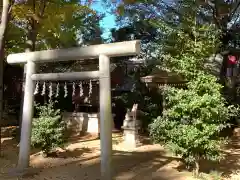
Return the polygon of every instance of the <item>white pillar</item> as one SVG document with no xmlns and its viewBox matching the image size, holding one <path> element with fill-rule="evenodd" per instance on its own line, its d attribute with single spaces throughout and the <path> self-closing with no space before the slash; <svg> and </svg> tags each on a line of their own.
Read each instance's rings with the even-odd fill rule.
<svg viewBox="0 0 240 180">
<path fill-rule="evenodd" d="M 31 61 L 28 61 L 26 67 L 26 75 L 24 93 L 23 109 L 22 116 L 22 123 L 21 132 L 20 147 L 19 154 L 18 167 L 19 169 L 23 169 L 28 167 L 29 165 L 30 149 L 31 139 L 32 121 L 34 105 L 34 90 L 35 84 L 31 77 L 35 72 L 35 63 Z"/>
<path fill-rule="evenodd" d="M 20 125 L 19 129 L 21 130 L 22 124 L 22 120 L 23 106 L 24 96 L 25 82 L 22 82 L 21 95 L 21 99 L 20 110 L 19 121 Z M 26 76 L 27 64 L 24 64 L 23 76 L 23 80 L 27 79 L 26 78 Z"/>
<path fill-rule="evenodd" d="M 104 180 L 112 180 L 112 122 L 111 101 L 111 97 L 110 66 L 110 58 L 104 55 L 100 55 L 99 58 L 99 62 L 100 80 L 99 78 L 100 84 L 100 91 L 99 95 L 100 103 L 100 135 L 101 157 L 101 178 Z"/>
</svg>

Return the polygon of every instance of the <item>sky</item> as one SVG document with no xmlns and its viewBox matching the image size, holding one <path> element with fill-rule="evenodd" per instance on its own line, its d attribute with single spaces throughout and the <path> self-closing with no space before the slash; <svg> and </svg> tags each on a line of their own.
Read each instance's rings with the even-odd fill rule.
<svg viewBox="0 0 240 180">
<path fill-rule="evenodd" d="M 110 29 L 114 28 L 115 26 L 116 28 L 115 18 L 116 18 L 114 14 L 110 14 L 110 13 L 106 11 L 106 7 L 103 6 L 101 2 L 95 2 L 97 3 L 93 3 L 92 8 L 98 12 L 101 13 L 106 13 L 104 18 L 103 19 L 100 23 L 101 28 L 103 29 L 103 33 L 102 36 L 105 40 L 106 37 L 106 39 L 110 37 L 111 36 Z"/>
</svg>

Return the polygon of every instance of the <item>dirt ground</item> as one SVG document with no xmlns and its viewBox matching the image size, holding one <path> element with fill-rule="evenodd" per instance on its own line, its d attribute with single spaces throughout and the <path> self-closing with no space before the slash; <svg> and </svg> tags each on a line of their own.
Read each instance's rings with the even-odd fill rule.
<svg viewBox="0 0 240 180">
<path fill-rule="evenodd" d="M 71 139 L 67 145 L 65 150 L 59 149 L 57 153 L 52 158 L 45 158 L 36 150 L 32 150 L 31 161 L 31 165 L 33 168 L 29 169 L 26 174 L 21 174 L 20 178 L 15 170 L 18 152 L 17 141 L 12 137 L 3 136 L 2 140 L 3 156 L 0 160 L 0 180 L 10 179 L 11 180 L 23 179 L 30 180 L 34 179 L 37 180 L 80 180 L 100 180 L 100 142 L 97 136 L 86 135 L 86 136 Z M 142 137 L 143 143 L 141 147 L 134 149 L 127 149 L 122 143 L 122 134 L 113 134 L 113 147 L 114 151 L 113 160 L 113 169 L 114 180 L 166 180 L 193 180 L 192 174 L 184 169 L 178 158 L 173 157 L 166 153 L 160 145 L 152 145 L 147 138 Z M 223 179 L 232 180 L 240 180 L 240 173 L 238 176 L 238 170 L 240 170 L 240 147 L 239 138 L 235 136 L 230 144 L 225 151 L 227 159 L 219 163 L 215 163 L 203 162 L 203 171 L 207 173 L 211 170 L 219 171 L 223 173 Z"/>
</svg>

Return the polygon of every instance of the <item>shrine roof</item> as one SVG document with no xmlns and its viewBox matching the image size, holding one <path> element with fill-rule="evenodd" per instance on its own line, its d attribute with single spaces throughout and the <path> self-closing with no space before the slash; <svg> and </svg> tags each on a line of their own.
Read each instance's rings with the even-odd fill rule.
<svg viewBox="0 0 240 180">
<path fill-rule="evenodd" d="M 150 75 L 146 76 L 141 78 L 142 82 L 149 83 L 177 83 L 182 84 L 180 83 L 185 83 L 187 82 L 183 79 L 184 78 L 176 73 L 172 72 L 168 72 L 164 70 L 162 70 L 158 68 L 157 68 L 155 69 L 154 69 Z"/>
</svg>

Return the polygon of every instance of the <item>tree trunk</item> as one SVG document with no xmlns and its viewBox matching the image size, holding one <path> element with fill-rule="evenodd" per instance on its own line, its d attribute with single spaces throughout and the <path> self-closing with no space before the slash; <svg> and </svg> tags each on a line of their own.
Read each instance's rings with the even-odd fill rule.
<svg viewBox="0 0 240 180">
<path fill-rule="evenodd" d="M 26 40 L 26 47 L 25 52 L 29 52 L 34 51 L 36 50 L 36 46 L 37 32 L 37 28 L 39 27 L 39 23 L 37 23 L 35 18 L 36 8 L 36 0 L 32 0 L 32 9 L 34 13 L 34 15 L 33 16 L 29 18 L 27 39 Z M 22 116 L 23 107 L 24 95 L 25 77 L 26 69 L 26 65 L 24 65 L 23 79 L 22 86 L 22 93 L 21 97 L 20 112 L 19 120 L 20 128 L 20 134 L 21 134 Z M 46 7 L 46 0 L 42 0 L 41 8 L 39 16 L 41 18 L 43 17 Z"/>
<path fill-rule="evenodd" d="M 197 159 L 195 162 L 194 174 L 197 178 L 199 175 L 199 168 L 200 170 L 199 161 Z"/>
<path fill-rule="evenodd" d="M 3 80 L 4 62 L 4 55 L 5 41 L 8 24 L 10 17 L 11 12 L 11 8 L 13 4 L 14 3 L 10 3 L 10 0 L 3 0 L 3 3 L 0 28 L 0 122 L 0 141 L 1 139 L 1 128 L 2 124 L 3 108 Z M 1 154 L 1 142 L 0 144 L 0 156 Z"/>
</svg>

